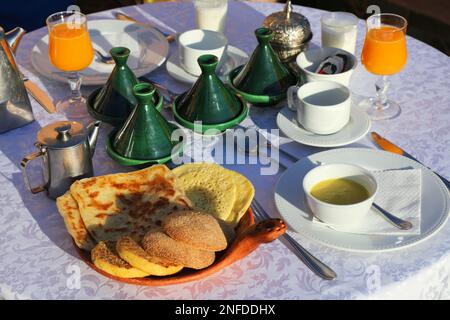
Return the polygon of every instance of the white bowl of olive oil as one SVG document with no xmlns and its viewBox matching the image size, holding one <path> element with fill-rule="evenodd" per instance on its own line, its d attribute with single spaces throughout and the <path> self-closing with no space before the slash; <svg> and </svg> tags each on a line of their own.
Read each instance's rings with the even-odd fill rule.
<svg viewBox="0 0 450 320">
<path fill-rule="evenodd" d="M 333 164 L 324 164 L 316 167 L 307 173 L 303 180 L 303 189 L 306 196 L 306 201 L 309 207 L 316 218 L 327 224 L 334 225 L 356 225 L 362 223 L 373 203 L 377 190 L 377 183 L 375 177 L 367 170 L 356 165 L 340 163 Z"/>
</svg>

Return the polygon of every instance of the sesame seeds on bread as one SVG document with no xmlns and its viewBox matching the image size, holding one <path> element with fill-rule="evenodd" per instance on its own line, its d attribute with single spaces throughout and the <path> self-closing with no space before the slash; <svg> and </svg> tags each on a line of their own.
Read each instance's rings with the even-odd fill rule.
<svg viewBox="0 0 450 320">
<path fill-rule="evenodd" d="M 183 243 L 175 240 L 170 237 L 161 230 L 156 229 L 148 232 L 146 234 L 142 240 L 142 246 L 148 255 L 168 260 L 175 264 L 182 265 L 189 268 L 196 269 L 202 269 L 211 265 L 215 259 L 215 254 L 213 251 L 209 251 L 197 249 Z"/>
<path fill-rule="evenodd" d="M 212 251 L 223 251 L 227 246 L 227 240 L 217 220 L 211 214 L 195 211 L 180 211 L 167 215 L 162 222 L 162 227 L 165 233 L 173 239 L 198 249 Z"/>
</svg>

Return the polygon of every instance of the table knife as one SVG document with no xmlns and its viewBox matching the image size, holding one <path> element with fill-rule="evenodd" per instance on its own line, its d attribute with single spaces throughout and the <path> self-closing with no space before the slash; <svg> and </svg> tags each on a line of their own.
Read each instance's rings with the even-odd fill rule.
<svg viewBox="0 0 450 320">
<path fill-rule="evenodd" d="M 374 140 L 376 144 L 384 150 L 387 151 L 401 155 L 402 155 L 423 165 L 426 167 L 425 165 L 413 156 L 388 140 L 382 137 L 378 134 L 375 132 L 371 132 L 372 139 Z M 446 186 L 446 187 L 450 189 L 450 181 L 433 171 L 442 181 Z M 431 170 L 431 169 L 427 167 L 427 168 Z"/>
<path fill-rule="evenodd" d="M 148 23 L 141 22 L 127 15 L 120 12 L 114 12 L 114 17 L 115 15 L 116 19 L 126 21 L 131 21 L 136 23 L 140 25 L 150 27 L 155 29 L 162 33 L 166 38 L 169 43 L 173 42 L 175 40 L 175 36 L 171 34 L 168 34 L 164 32 L 152 24 Z"/>
<path fill-rule="evenodd" d="M 55 113 L 56 109 L 51 98 L 41 89 L 33 82 L 27 78 L 23 77 L 24 84 L 27 91 L 48 113 Z"/>
</svg>

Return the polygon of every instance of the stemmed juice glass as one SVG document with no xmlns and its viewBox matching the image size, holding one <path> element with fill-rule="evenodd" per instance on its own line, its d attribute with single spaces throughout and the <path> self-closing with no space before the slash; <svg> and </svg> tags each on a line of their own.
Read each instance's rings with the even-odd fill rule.
<svg viewBox="0 0 450 320">
<path fill-rule="evenodd" d="M 78 72 L 88 67 L 93 60 L 94 54 L 87 27 L 87 20 L 85 15 L 78 11 L 64 11 L 50 15 L 46 21 L 48 27 L 49 37 L 49 57 L 52 64 L 61 71 L 66 72 L 71 91 L 70 96 L 57 103 L 56 107 L 58 112 L 65 113 L 69 119 L 71 114 L 74 118 L 81 117 L 86 113 L 86 102 L 81 93 L 80 89 L 82 79 Z"/>
<path fill-rule="evenodd" d="M 377 91 L 376 97 L 369 99 L 369 104 L 368 113 L 373 120 L 379 120 L 395 118 L 401 111 L 400 104 L 388 99 L 386 94 L 389 86 L 388 76 L 400 72 L 406 63 L 407 59 L 406 37 L 407 19 L 395 14 L 382 13 L 373 15 L 368 18 L 366 22 L 366 35 L 361 58 L 362 62 L 367 70 L 374 74 L 382 76 L 381 81 L 377 81 L 376 87 Z"/>
</svg>

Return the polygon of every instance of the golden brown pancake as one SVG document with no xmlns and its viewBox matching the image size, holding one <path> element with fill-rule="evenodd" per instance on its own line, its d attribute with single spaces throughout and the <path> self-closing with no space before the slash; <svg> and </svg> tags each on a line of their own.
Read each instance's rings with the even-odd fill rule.
<svg viewBox="0 0 450 320">
<path fill-rule="evenodd" d="M 82 219 L 78 208 L 78 204 L 68 191 L 63 195 L 56 199 L 56 203 L 58 210 L 60 214 L 63 218 L 67 229 L 69 233 L 78 247 L 88 251 L 92 250 L 96 244 L 96 243 L 90 236 Z"/>
<path fill-rule="evenodd" d="M 184 267 L 180 265 L 176 265 L 172 264 L 166 260 L 156 257 L 151 256 L 145 252 L 143 248 L 129 236 L 125 236 L 118 240 L 116 244 L 116 248 L 118 253 L 120 257 L 134 267 L 144 271 L 150 275 L 158 276 L 162 276 L 169 275 L 179 272 Z"/>
<path fill-rule="evenodd" d="M 176 188 L 174 181 L 175 177 L 165 165 L 156 165 L 145 169 L 133 172 L 107 175 L 79 180 L 73 183 L 70 189 L 71 194 L 77 201 L 81 216 L 89 232 L 96 241 L 116 240 L 126 235 L 141 237 L 152 227 L 159 224 L 164 216 L 171 212 L 189 208 L 190 202 L 183 192 Z"/>
<path fill-rule="evenodd" d="M 105 242 L 101 241 L 95 246 L 91 252 L 91 258 L 95 266 L 104 271 L 112 275 L 123 278 L 135 278 L 144 277 L 149 275 L 148 273 L 141 270 L 133 267 L 127 262 L 120 258 L 116 250 L 116 243 L 112 241 Z"/>
<path fill-rule="evenodd" d="M 180 211 L 168 215 L 163 219 L 162 224 L 163 231 L 173 239 L 193 247 L 197 249 L 213 251 L 223 251 L 227 246 L 227 240 L 216 218 L 211 215 L 210 214 L 196 211 Z"/>
</svg>

